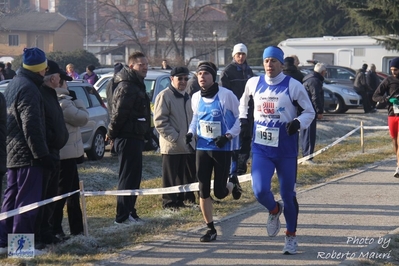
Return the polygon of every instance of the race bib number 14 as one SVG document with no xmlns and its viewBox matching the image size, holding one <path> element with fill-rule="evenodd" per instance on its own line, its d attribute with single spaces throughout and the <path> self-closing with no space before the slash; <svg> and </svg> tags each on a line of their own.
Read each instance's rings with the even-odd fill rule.
<svg viewBox="0 0 399 266">
<path fill-rule="evenodd" d="M 256 127 L 256 131 L 255 138 L 254 142 L 261 145 L 269 146 L 274 147 L 278 147 L 279 139 L 279 128 L 272 128 L 261 125 L 257 125 Z"/>
<path fill-rule="evenodd" d="M 199 121 L 200 127 L 201 136 L 206 137 L 204 138 L 209 138 L 213 139 L 221 135 L 221 122 L 219 121 L 209 121 L 201 120 Z"/>
</svg>

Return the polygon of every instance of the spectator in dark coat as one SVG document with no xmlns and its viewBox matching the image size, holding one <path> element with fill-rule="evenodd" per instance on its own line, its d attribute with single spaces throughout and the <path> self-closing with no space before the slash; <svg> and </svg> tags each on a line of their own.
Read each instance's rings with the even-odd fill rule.
<svg viewBox="0 0 399 266">
<path fill-rule="evenodd" d="M 7 186 L 2 207 L 2 213 L 42 200 L 42 182 L 44 169 L 53 169 L 55 166 L 55 161 L 48 148 L 46 140 L 46 133 L 44 107 L 42 97 L 39 90 L 39 86 L 43 83 L 43 79 L 47 66 L 47 60 L 44 52 L 36 47 L 34 48 L 25 48 L 23 55 L 23 63 L 17 75 L 8 85 L 4 93 L 7 105 L 8 114 L 7 119 Z M 0 221 L 0 253 L 5 254 L 7 251 L 7 234 L 11 233 L 15 234 L 22 233 L 26 234 L 30 233 L 34 233 L 36 217 L 39 209 L 35 209 Z"/>
<path fill-rule="evenodd" d="M 121 63 L 116 63 L 114 66 L 114 75 L 110 80 L 107 85 L 106 89 L 107 107 L 109 115 L 110 117 L 112 114 L 112 106 L 113 94 L 117 86 L 117 83 L 114 82 L 115 77 L 118 72 L 123 68 L 123 64 Z M 117 156 L 113 143 L 111 141 L 111 148 L 110 150 L 111 156 Z"/>
<path fill-rule="evenodd" d="M 371 64 L 370 67 L 369 71 L 367 71 L 366 76 L 366 80 L 368 85 L 370 86 L 371 90 L 368 94 L 369 96 L 369 98 L 372 108 L 375 108 L 376 104 L 377 103 L 373 101 L 372 97 L 373 95 L 380 83 L 380 80 L 376 72 L 376 68 L 375 64 Z"/>
<path fill-rule="evenodd" d="M 67 142 L 69 135 L 65 122 L 62 109 L 59 104 L 57 94 L 55 89 L 59 87 L 61 79 L 72 81 L 72 78 L 67 75 L 65 71 L 61 70 L 58 64 L 52 60 L 48 60 L 48 65 L 43 82 L 39 89 L 41 93 L 44 105 L 46 130 L 46 139 L 48 148 L 51 154 L 56 161 L 56 165 L 54 169 L 45 169 L 43 172 L 43 187 L 42 200 L 48 199 L 57 196 L 60 170 L 60 151 Z M 36 223 L 35 241 L 37 250 L 45 247 L 46 244 L 54 244 L 60 242 L 60 239 L 56 238 L 53 229 L 53 214 L 55 206 L 55 203 L 51 203 L 39 208 L 39 212 Z"/>
<path fill-rule="evenodd" d="M 326 67 L 324 63 L 317 63 L 314 68 L 314 72 L 309 74 L 304 77 L 303 81 L 304 81 L 303 85 L 307 91 L 315 111 L 315 116 L 312 122 L 309 127 L 300 131 L 301 142 L 302 148 L 302 153 L 303 157 L 307 156 L 313 153 L 314 151 L 316 139 L 316 123 L 317 119 L 322 119 L 324 110 L 324 98 L 323 85 L 324 77 L 326 73 Z M 304 164 L 312 164 L 313 162 L 311 157 L 310 159 L 304 162 Z"/>
<path fill-rule="evenodd" d="M 5 72 L 5 79 L 10 79 L 14 78 L 15 75 L 16 77 L 16 72 L 11 68 L 12 66 L 13 65 L 9 62 L 6 63 Z"/>
<path fill-rule="evenodd" d="M 371 106 L 371 105 L 369 97 L 369 93 L 372 89 L 371 88 L 368 84 L 366 78 L 366 71 L 368 66 L 367 64 L 363 64 L 361 69 L 358 70 L 355 77 L 354 85 L 354 89 L 358 95 L 359 94 L 362 98 L 363 108 L 365 113 L 373 113 L 377 111 Z"/>
<path fill-rule="evenodd" d="M 303 80 L 304 76 L 300 70 L 294 65 L 295 59 L 292 57 L 286 57 L 284 60 L 283 72 L 284 74 L 292 77 L 302 83 L 303 83 Z"/>
</svg>

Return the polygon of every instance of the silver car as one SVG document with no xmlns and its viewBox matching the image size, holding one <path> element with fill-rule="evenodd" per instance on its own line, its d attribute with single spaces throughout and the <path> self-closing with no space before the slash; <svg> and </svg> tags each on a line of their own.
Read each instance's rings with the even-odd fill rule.
<svg viewBox="0 0 399 266">
<path fill-rule="evenodd" d="M 68 89 L 75 92 L 77 98 L 82 100 L 85 104 L 86 109 L 89 113 L 89 120 L 87 124 L 81 128 L 82 138 L 86 155 L 89 160 L 99 160 L 103 158 L 106 144 L 105 141 L 105 137 L 109 121 L 109 117 L 107 109 L 99 94 L 97 92 L 92 85 L 82 80 L 67 81 Z"/>
</svg>

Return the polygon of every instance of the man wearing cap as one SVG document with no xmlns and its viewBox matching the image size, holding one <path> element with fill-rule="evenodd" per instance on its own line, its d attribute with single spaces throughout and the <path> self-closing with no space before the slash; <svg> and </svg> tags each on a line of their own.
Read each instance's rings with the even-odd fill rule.
<svg viewBox="0 0 399 266">
<path fill-rule="evenodd" d="M 388 103 L 388 122 L 389 132 L 392 139 L 394 150 L 396 156 L 397 162 L 397 167 L 393 177 L 399 178 L 399 133 L 398 135 L 399 127 L 399 57 L 393 59 L 390 63 L 390 68 L 392 75 L 385 78 L 378 87 L 375 92 L 373 96 L 373 101 L 381 103 Z"/>
<path fill-rule="evenodd" d="M 297 169 L 298 143 L 298 130 L 307 128 L 315 117 L 315 113 L 306 90 L 300 82 L 289 76 L 283 74 L 284 55 L 282 50 L 274 45 L 265 49 L 263 55 L 263 63 L 266 74 L 249 79 L 246 84 L 244 93 L 240 100 L 239 113 L 239 118 L 247 118 L 248 102 L 251 95 L 254 101 L 254 135 L 252 145 L 252 186 L 256 199 L 268 210 L 269 215 L 266 227 L 269 236 L 274 237 L 279 233 L 281 226 L 279 219 L 284 207 L 284 214 L 286 222 L 286 233 L 285 244 L 283 254 L 295 254 L 297 247 L 296 232 L 298 212 L 298 204 L 295 193 Z M 276 170 L 280 186 L 280 193 L 283 201 L 276 202 L 271 189 L 271 180 Z M 303 112 L 297 117 L 297 109 L 298 105 L 303 108 Z"/>
<path fill-rule="evenodd" d="M 233 60 L 223 71 L 220 78 L 221 86 L 231 90 L 236 96 L 239 101 L 244 91 L 245 85 L 248 79 L 254 76 L 252 70 L 247 63 L 246 59 L 248 53 L 247 48 L 242 42 L 234 46 L 232 54 Z M 247 170 L 247 161 L 250 156 L 252 134 L 253 118 L 253 101 L 251 97 L 248 104 L 248 114 L 250 114 L 247 119 L 241 119 L 240 121 L 241 129 L 239 138 L 240 140 L 240 145 L 239 150 L 232 151 L 232 159 L 230 172 L 229 176 L 233 183 L 238 183 L 237 188 L 233 192 L 233 198 L 238 200 L 241 196 L 241 188 L 237 176 L 238 175 L 246 174 Z"/>
<path fill-rule="evenodd" d="M 186 138 L 186 143 L 192 143 L 193 137 L 197 137 L 196 152 L 196 171 L 199 182 L 200 198 L 200 206 L 203 216 L 208 228 L 206 234 L 200 238 L 200 242 L 208 242 L 216 240 L 217 234 L 213 221 L 213 211 L 212 202 L 210 195 L 212 172 L 214 172 L 214 194 L 216 198 L 222 199 L 229 195 L 237 185 L 228 180 L 229 171 L 231 159 L 231 152 L 238 149 L 239 141 L 237 137 L 240 132 L 240 123 L 238 117 L 238 107 L 239 103 L 237 98 L 232 91 L 220 86 L 215 82 L 216 78 L 216 72 L 211 63 L 204 62 L 197 69 L 197 74 L 198 80 L 201 90 L 195 93 L 192 97 L 192 103 L 193 117 Z"/>
<path fill-rule="evenodd" d="M 188 82 L 189 70 L 185 67 L 174 67 L 171 72 L 171 85 L 157 95 L 154 105 L 154 125 L 159 134 L 160 152 L 162 155 L 162 175 L 163 187 L 168 187 L 182 185 L 196 182 L 195 173 L 195 143 L 185 144 L 185 135 L 188 131 L 193 112 L 192 113 L 190 98 L 186 90 L 187 80 Z M 175 210 L 184 207 L 185 193 L 162 194 L 163 203 L 162 204 L 163 208 L 167 208 Z M 194 192 L 190 192 L 188 200 L 195 202 Z"/>
<path fill-rule="evenodd" d="M 150 129 L 150 101 L 146 91 L 144 80 L 147 74 L 148 68 L 148 60 L 142 52 L 135 52 L 129 56 L 127 67 L 121 69 L 116 75 L 114 79 L 117 86 L 114 92 L 112 103 L 112 113 L 110 117 L 110 122 L 108 126 L 107 139 L 114 141 L 115 150 L 118 155 L 119 167 L 119 175 L 118 190 L 126 190 L 139 189 L 142 176 L 142 153 L 144 145 L 144 138 L 147 136 Z M 136 211 L 135 206 L 137 196 L 117 196 L 117 204 L 115 224 L 136 224 L 144 222 L 139 217 Z"/>
<path fill-rule="evenodd" d="M 49 151 L 56 161 L 56 166 L 52 169 L 45 169 L 43 177 L 43 195 L 42 200 L 48 199 L 57 196 L 60 166 L 60 156 L 59 152 L 64 146 L 67 143 L 69 135 L 65 122 L 62 110 L 59 104 L 57 94 L 55 89 L 61 86 L 61 80 L 66 80 L 71 81 L 73 77 L 69 77 L 65 71 L 63 71 L 55 61 L 48 60 L 48 66 L 43 80 L 43 84 L 39 88 L 43 99 L 44 107 L 46 130 L 46 140 Z M 58 243 L 60 240 L 56 238 L 53 229 L 52 215 L 54 211 L 55 203 L 51 203 L 39 208 L 39 212 L 36 223 L 36 232 L 35 236 L 36 248 L 44 248 L 44 245 L 49 244 Z"/>
<path fill-rule="evenodd" d="M 47 66 L 47 60 L 44 52 L 38 48 L 34 48 L 25 48 L 23 54 L 23 63 L 18 74 L 9 83 L 4 93 L 6 100 L 8 113 L 7 126 L 7 166 L 8 170 L 7 179 L 7 186 L 4 197 L 2 212 L 6 212 L 42 200 L 42 184 L 44 169 L 54 169 L 55 161 L 49 151 L 46 140 L 46 134 L 44 106 L 39 87 L 43 83 L 43 79 Z M 35 220 L 39 209 L 32 210 L 1 221 L 0 222 L 0 253 L 7 253 L 7 234 L 12 233 L 34 233 L 35 227 Z"/>
</svg>

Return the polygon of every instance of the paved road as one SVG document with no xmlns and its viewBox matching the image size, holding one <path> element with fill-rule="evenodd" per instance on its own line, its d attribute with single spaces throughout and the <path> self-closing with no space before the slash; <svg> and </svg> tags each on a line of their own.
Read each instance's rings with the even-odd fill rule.
<svg viewBox="0 0 399 266">
<path fill-rule="evenodd" d="M 354 174 L 343 177 L 306 189 L 300 190 L 298 194 L 300 209 L 298 231 L 299 246 L 297 255 L 282 255 L 284 236 L 283 229 L 275 238 L 266 237 L 265 223 L 267 216 L 265 210 L 258 204 L 217 222 L 218 237 L 216 241 L 209 243 L 198 242 L 205 228 L 195 228 L 190 231 L 179 232 L 165 240 L 146 244 L 141 246 L 128 248 L 111 260 L 100 262 L 101 265 L 254 265 L 340 265 L 354 265 L 354 260 L 344 260 L 351 256 L 357 258 L 371 255 L 370 248 L 378 246 L 381 252 L 388 256 L 392 246 L 390 242 L 395 229 L 399 226 L 399 211 L 398 207 L 399 189 L 399 180 L 392 177 L 395 167 L 395 160 L 387 160 L 358 171 Z M 286 226 L 282 215 L 282 225 Z"/>
</svg>

